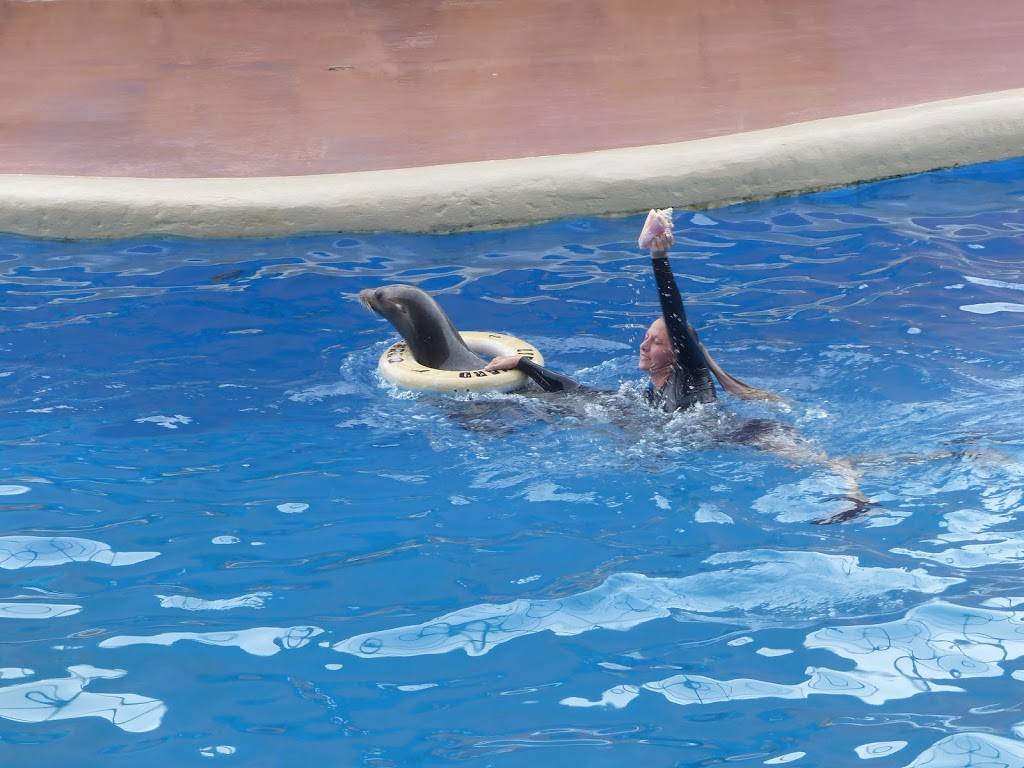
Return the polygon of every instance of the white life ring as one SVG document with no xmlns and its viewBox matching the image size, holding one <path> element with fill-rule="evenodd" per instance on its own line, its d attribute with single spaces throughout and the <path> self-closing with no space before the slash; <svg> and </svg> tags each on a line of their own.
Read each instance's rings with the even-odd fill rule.
<svg viewBox="0 0 1024 768">
<path fill-rule="evenodd" d="M 433 369 L 421 365 L 414 360 L 405 341 L 400 341 L 384 351 L 379 360 L 378 371 L 384 379 L 401 387 L 414 390 L 448 392 L 454 393 L 491 391 L 510 392 L 525 386 L 527 376 L 519 370 L 497 371 L 474 370 L 464 371 L 452 371 Z M 471 331 L 459 333 L 471 351 L 485 357 L 512 355 L 524 357 L 539 365 L 543 364 L 543 355 L 529 343 L 515 337 L 498 333 Z"/>
</svg>

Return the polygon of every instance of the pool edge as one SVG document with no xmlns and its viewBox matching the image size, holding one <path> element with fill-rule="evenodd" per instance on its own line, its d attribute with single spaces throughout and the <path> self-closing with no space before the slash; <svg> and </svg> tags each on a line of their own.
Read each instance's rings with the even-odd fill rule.
<svg viewBox="0 0 1024 768">
<path fill-rule="evenodd" d="M 441 232 L 514 226 L 569 216 L 630 214 L 652 207 L 708 208 L 743 201 L 806 192 L 950 167 L 1024 156 L 1024 88 L 685 142 L 563 155 L 365 172 L 285 177 L 157 179 L 26 175 L 0 175 L 0 231 L 29 236 L 68 239 L 101 239 L 156 234 L 211 238 L 271 236 L 313 232 Z"/>
</svg>

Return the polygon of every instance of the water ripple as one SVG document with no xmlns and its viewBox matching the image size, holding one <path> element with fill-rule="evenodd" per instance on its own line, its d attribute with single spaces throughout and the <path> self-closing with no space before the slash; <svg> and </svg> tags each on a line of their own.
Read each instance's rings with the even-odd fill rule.
<svg viewBox="0 0 1024 768">
<path fill-rule="evenodd" d="M 464 650 L 469 656 L 481 655 L 506 642 L 545 630 L 565 637 L 599 629 L 626 630 L 655 619 L 668 617 L 674 611 L 699 614 L 725 621 L 758 624 L 773 623 L 854 609 L 865 601 L 878 599 L 891 592 L 938 593 L 963 579 L 934 577 L 920 570 L 861 567 L 856 557 L 828 555 L 823 553 L 754 551 L 714 555 L 704 561 L 709 564 L 753 563 L 745 568 L 721 569 L 679 578 L 654 578 L 634 573 L 616 573 L 596 588 L 563 599 L 541 600 L 519 600 L 503 605 L 483 604 L 455 611 L 423 623 L 351 637 L 332 646 L 337 651 L 364 657 L 414 656 Z"/>
<path fill-rule="evenodd" d="M 154 236 L 115 243 L 55 242 L 0 235 L 0 446 L 0 570 L 5 576 L 0 700 L 15 717 L 3 734 L 24 765 L 143 753 L 153 765 L 179 764 L 183 756 L 245 761 L 415 765 L 484 757 L 496 766 L 553 764 L 569 754 L 583 764 L 848 763 L 907 750 L 920 764 L 1019 763 L 1019 626 L 1024 474 L 1024 313 L 1016 312 L 1024 282 L 1024 161 L 1017 160 L 705 212 L 677 211 L 673 266 L 702 339 L 728 371 L 787 398 L 773 407 L 725 396 L 717 406 L 668 419 L 645 406 L 635 349 L 659 307 L 647 255 L 634 245 L 640 218 L 564 220 L 521 229 L 439 236 L 321 234 L 275 240 L 202 241 Z M 590 400 L 509 395 L 453 398 L 397 391 L 374 374 L 394 331 L 354 301 L 360 289 L 409 282 L 434 293 L 459 327 L 509 332 L 538 344 L 550 365 L 610 394 Z M 135 687 L 168 700 L 94 692 L 125 672 L 73 665 L 67 679 L 53 674 L 96 653 L 130 663 Z M 791 438 L 784 456 L 728 440 L 747 419 L 770 421 Z M 876 506 L 841 525 L 810 525 L 846 508 L 843 456 Z M 91 722 L 45 723 L 87 715 L 129 725 L 126 733 Z M 331 664 L 315 643 L 351 654 L 345 665 Z"/>
<path fill-rule="evenodd" d="M 82 538 L 68 537 L 0 536 L 0 568 L 10 570 L 32 567 L 42 567 L 60 565 L 77 562 L 92 562 L 115 566 L 127 566 L 157 557 L 160 552 L 114 552 L 106 543 Z"/>
<path fill-rule="evenodd" d="M 285 628 L 277 627 L 258 627 L 240 630 L 198 633 L 192 632 L 171 632 L 148 636 L 114 636 L 100 642 L 98 647 L 112 649 L 135 645 L 154 645 L 169 646 L 181 641 L 191 641 L 206 645 L 238 648 L 249 654 L 256 656 L 272 656 L 283 650 L 292 650 L 304 647 L 315 637 L 323 633 L 323 628 L 310 626 L 294 626 Z"/>
<path fill-rule="evenodd" d="M 90 717 L 96 717 L 106 720 L 123 731 L 134 733 L 148 732 L 159 728 L 167 708 L 161 700 L 128 693 L 100 693 L 83 690 L 94 680 L 117 679 L 127 674 L 124 670 L 99 668 L 86 665 L 68 666 L 69 677 L 28 682 L 0 688 L 0 718 L 25 723 L 36 723 Z"/>
</svg>

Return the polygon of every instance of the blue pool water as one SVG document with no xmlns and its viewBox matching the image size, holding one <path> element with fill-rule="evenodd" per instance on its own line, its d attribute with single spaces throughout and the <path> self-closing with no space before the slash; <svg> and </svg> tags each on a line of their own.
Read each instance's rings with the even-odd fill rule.
<svg viewBox="0 0 1024 768">
<path fill-rule="evenodd" d="M 723 399 L 718 413 L 659 420 L 636 401 L 635 349 L 657 307 L 647 259 L 634 245 L 641 219 L 564 221 L 526 229 L 447 236 L 323 236 L 228 242 L 151 239 L 112 243 L 47 242 L 0 236 L 0 446 L 0 764 L 14 766 L 237 764 L 548 766 L 861 765 L 1024 766 L 1024 492 L 1024 161 L 1014 161 L 703 213 L 677 212 L 674 266 L 703 339 L 732 373 L 788 397 L 785 407 Z M 400 393 L 375 378 L 376 359 L 395 335 L 353 300 L 360 288 L 411 282 L 435 293 L 460 328 L 508 331 L 536 343 L 553 367 L 622 394 L 609 404 L 567 404 L 510 395 L 468 399 Z M 811 523 L 836 511 L 842 487 L 826 467 L 708 440 L 700 424 L 732 413 L 790 424 L 824 453 L 857 458 L 873 514 L 841 526 Z"/>
</svg>

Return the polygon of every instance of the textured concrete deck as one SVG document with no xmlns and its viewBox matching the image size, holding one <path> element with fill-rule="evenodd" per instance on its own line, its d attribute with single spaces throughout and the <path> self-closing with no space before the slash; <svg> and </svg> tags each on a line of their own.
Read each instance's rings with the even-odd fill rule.
<svg viewBox="0 0 1024 768">
<path fill-rule="evenodd" d="M 0 2 L 0 173 L 154 177 L 267 176 L 333 173 L 557 154 L 685 141 L 1024 86 L 1024 3 L 1005 0 L 653 0 L 220 0 L 64 0 L 37 2 Z"/>
</svg>

